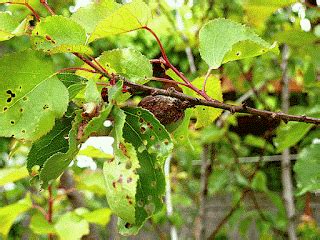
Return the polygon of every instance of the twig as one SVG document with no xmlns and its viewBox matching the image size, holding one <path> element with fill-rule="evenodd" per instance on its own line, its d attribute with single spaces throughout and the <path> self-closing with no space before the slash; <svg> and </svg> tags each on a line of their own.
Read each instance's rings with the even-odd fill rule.
<svg viewBox="0 0 320 240">
<path fill-rule="evenodd" d="M 175 81 L 173 80 L 167 79 L 165 78 L 153 77 L 149 79 L 152 80 L 162 82 L 175 84 L 182 85 L 186 87 L 188 87 L 188 85 L 184 83 Z"/>
<path fill-rule="evenodd" d="M 5 2 L 1 3 L 0 4 L 12 4 L 19 5 L 23 5 L 29 9 L 33 14 L 37 20 L 38 21 L 40 21 L 40 17 L 39 15 L 31 5 L 28 4 L 30 3 L 24 2 L 26 3 L 22 3 L 7 1 L 9 2 Z"/>
<path fill-rule="evenodd" d="M 296 240 L 297 236 L 295 228 L 295 208 L 294 203 L 293 188 L 291 172 L 291 164 L 289 156 L 290 155 L 290 151 L 288 148 L 283 151 L 282 156 L 281 166 L 283 194 L 284 203 L 288 220 L 287 230 L 288 234 L 290 240 Z M 284 44 L 282 52 L 282 57 L 281 68 L 283 73 L 282 78 L 282 96 L 281 94 L 282 102 L 282 111 L 287 113 L 290 105 L 289 98 L 289 85 L 288 68 L 289 50 L 288 45 Z"/>
<path fill-rule="evenodd" d="M 157 42 L 160 48 L 161 53 L 166 66 L 173 70 L 177 76 L 178 76 L 187 84 L 188 88 L 192 89 L 194 91 L 201 96 L 208 100 L 212 99 L 204 92 L 193 85 L 192 84 L 184 75 L 184 74 L 179 71 L 169 60 L 166 53 L 164 48 L 159 38 L 153 30 L 146 26 L 145 26 L 142 28 L 148 31 L 153 35 Z"/>
<path fill-rule="evenodd" d="M 125 85 L 131 88 L 131 92 L 136 92 L 140 91 L 154 95 L 162 95 L 174 97 L 187 102 L 188 107 L 193 107 L 199 105 L 207 106 L 227 110 L 233 113 L 247 113 L 253 115 L 270 118 L 272 120 L 278 120 L 276 119 L 282 120 L 285 122 L 294 121 L 299 122 L 303 122 L 316 124 L 320 124 L 320 119 L 318 118 L 308 117 L 304 115 L 301 116 L 295 115 L 286 114 L 282 112 L 274 112 L 265 110 L 261 110 L 249 107 L 244 104 L 238 106 L 221 102 L 217 100 L 209 100 L 197 98 L 192 97 L 182 93 L 178 92 L 174 89 L 170 88 L 166 90 L 162 89 L 155 88 L 139 84 L 133 83 L 129 81 L 122 77 L 118 77 L 124 81 Z"/>
<path fill-rule="evenodd" d="M 40 2 L 48 11 L 51 15 L 55 15 L 55 13 L 52 8 L 48 5 L 47 0 L 40 0 Z"/>
<path fill-rule="evenodd" d="M 67 71 L 77 71 L 79 70 L 93 73 L 97 73 L 96 70 L 86 69 L 88 68 L 75 67 L 72 67 L 68 68 L 64 68 L 57 71 L 57 73 L 61 73 Z"/>
</svg>

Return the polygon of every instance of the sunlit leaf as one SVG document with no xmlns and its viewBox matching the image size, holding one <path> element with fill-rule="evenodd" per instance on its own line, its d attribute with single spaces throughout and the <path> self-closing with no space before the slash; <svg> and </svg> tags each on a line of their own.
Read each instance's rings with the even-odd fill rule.
<svg viewBox="0 0 320 240">
<path fill-rule="evenodd" d="M 82 236 L 89 234 L 89 223 L 73 212 L 68 212 L 59 218 L 57 222 L 54 227 L 57 233 L 61 240 L 76 240 L 81 239 Z"/>
<path fill-rule="evenodd" d="M 213 121 L 219 117 L 222 112 L 222 110 L 204 106 L 198 106 L 194 108 L 194 113 L 197 119 L 197 121 L 195 127 L 198 128 L 204 127 L 212 124 Z M 210 75 L 207 80 L 206 89 L 206 91 L 207 95 L 214 99 L 221 101 L 223 101 L 223 99 L 220 79 L 212 75 Z M 203 84 L 205 79 L 205 77 L 199 77 L 192 81 L 193 85 L 200 89 L 202 89 Z M 191 91 L 188 89 L 187 93 L 195 97 L 200 97 L 195 92 Z"/>
<path fill-rule="evenodd" d="M 30 229 L 36 234 L 42 235 L 43 234 L 55 233 L 54 225 L 49 223 L 48 222 L 46 218 L 41 214 L 39 213 L 37 213 L 32 215 L 30 225 Z"/>
<path fill-rule="evenodd" d="M 128 32 L 139 29 L 147 25 L 148 22 L 151 18 L 151 12 L 147 5 L 141 0 L 134 0 L 133 2 L 126 4 L 122 6 L 111 14 L 98 23 L 95 29 L 89 39 L 89 43 L 99 38 L 107 37 L 107 36 L 119 34 Z"/>
<path fill-rule="evenodd" d="M 227 19 L 215 19 L 204 25 L 200 31 L 200 52 L 201 56 L 211 68 L 215 69 L 221 66 L 222 63 L 245 58 L 257 56 L 265 53 L 271 51 L 278 53 L 278 47 L 275 45 L 271 45 L 262 39 L 252 31 L 252 30 L 245 26 Z"/>
<path fill-rule="evenodd" d="M 14 168 L 10 168 L 0 169 L 0 186 L 2 186 L 8 183 L 12 183 L 24 178 L 28 176 L 29 175 L 27 170 L 26 167 L 22 166 L 24 167 Z"/>
<path fill-rule="evenodd" d="M 93 52 L 88 46 L 85 46 L 86 42 L 86 35 L 85 31 L 79 24 L 68 18 L 61 16 L 50 16 L 43 19 L 38 23 L 33 31 L 33 41 L 37 49 L 45 51 L 52 54 L 62 52 L 76 52 L 90 54 Z"/>
<path fill-rule="evenodd" d="M 139 176 L 136 197 L 136 220 L 134 225 L 122 220 L 119 222 L 120 228 L 120 232 L 125 235 L 136 234 L 146 220 L 152 215 L 160 211 L 164 205 L 162 199 L 165 188 L 165 179 L 163 171 L 164 162 L 171 152 L 173 147 L 169 133 L 166 130 L 154 116 L 149 111 L 139 108 L 125 108 L 126 120 L 123 130 L 123 134 L 125 141 L 130 143 L 135 147 L 140 166 L 137 170 Z"/>
<path fill-rule="evenodd" d="M 296 0 L 245 0 L 244 2 L 244 6 L 245 12 L 248 18 L 249 23 L 254 26 L 261 27 L 263 23 L 267 20 L 268 17 L 278 9 L 289 5 L 296 2 Z"/>
<path fill-rule="evenodd" d="M 71 16 L 71 19 L 80 24 L 86 31 L 86 33 L 91 34 L 99 22 L 105 18 L 121 6 L 122 5 L 118 4 L 112 0 L 102 0 L 98 1 L 95 1 L 89 4 L 88 6 L 82 7 L 75 13 Z"/>
<path fill-rule="evenodd" d="M 85 213 L 80 216 L 90 223 L 98 224 L 102 226 L 106 226 L 106 225 L 110 220 L 111 215 L 112 213 L 110 209 L 108 208 L 100 208 L 102 209 L 93 210 L 95 211 Z"/>
<path fill-rule="evenodd" d="M 18 25 L 19 24 L 15 17 L 8 13 L 4 12 L 0 12 L 0 41 L 3 41 L 8 40 L 16 35 L 13 34 L 13 32 Z"/>
<path fill-rule="evenodd" d="M 13 53 L 5 56 L 0 59 L 0 126 L 0 135 L 7 137 L 13 136 L 18 139 L 35 140 L 42 136 L 52 129 L 56 118 L 61 118 L 67 109 L 68 101 L 68 92 L 65 86 L 58 80 L 56 76 L 52 76 L 53 70 L 52 62 L 44 58 L 36 51 L 27 50 L 23 52 Z"/>
<path fill-rule="evenodd" d="M 26 198 L 21 200 L 16 203 L 5 206 L 0 208 L 0 237 L 1 235 L 5 238 L 6 238 L 12 225 L 17 217 L 28 210 L 32 207 L 32 203 L 29 195 Z"/>
<path fill-rule="evenodd" d="M 130 81 L 138 83 L 143 84 L 147 83 L 149 81 L 153 74 L 152 66 L 147 58 L 139 52 L 133 49 L 126 48 L 124 49 L 116 49 L 109 51 L 104 52 L 99 58 L 99 62 L 116 73 L 122 76 L 127 77 Z"/>
</svg>

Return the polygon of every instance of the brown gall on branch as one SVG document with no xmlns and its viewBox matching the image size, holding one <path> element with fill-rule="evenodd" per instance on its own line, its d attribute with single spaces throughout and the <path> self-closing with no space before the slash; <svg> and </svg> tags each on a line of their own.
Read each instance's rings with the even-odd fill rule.
<svg viewBox="0 0 320 240">
<path fill-rule="evenodd" d="M 232 113 L 245 113 L 258 116 L 270 118 L 272 120 L 281 120 L 286 123 L 290 121 L 310 123 L 320 125 L 320 119 L 318 118 L 308 117 L 304 115 L 302 116 L 286 114 L 281 112 L 274 112 L 263 110 L 261 110 L 249 107 L 244 104 L 238 106 L 221 102 L 217 100 L 208 100 L 197 98 L 192 97 L 182 93 L 178 92 L 174 89 L 169 89 L 165 90 L 151 87 L 130 82 L 124 78 L 120 77 L 120 79 L 124 81 L 124 84 L 131 88 L 129 90 L 132 94 L 141 91 L 147 93 L 151 95 L 162 95 L 176 98 L 188 103 L 186 107 L 193 107 L 199 105 L 212 107 L 221 109 L 229 111 Z"/>
</svg>

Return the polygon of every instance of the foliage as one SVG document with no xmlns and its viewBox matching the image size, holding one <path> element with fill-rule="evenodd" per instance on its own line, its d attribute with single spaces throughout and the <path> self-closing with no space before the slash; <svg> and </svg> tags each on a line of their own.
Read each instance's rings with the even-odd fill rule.
<svg viewBox="0 0 320 240">
<path fill-rule="evenodd" d="M 292 83 L 292 105 L 289 110 L 290 114 L 320 117 L 319 62 L 319 34 L 314 26 L 320 16 L 309 7 L 303 8 L 311 23 L 311 32 L 302 31 L 297 23 L 300 17 L 290 5 L 296 1 L 195 1 L 191 4 L 183 3 L 179 6 L 172 6 L 166 1 L 147 1 L 137 0 L 124 4 L 111 0 L 94 1 L 74 12 L 71 1 L 41 4 L 36 0 L 7 2 L 0 0 L 0 234 L 0 238 L 22 238 L 22 219 L 29 219 L 28 234 L 36 238 L 56 236 L 60 239 L 78 239 L 91 233 L 92 226 L 99 228 L 101 238 L 110 237 L 104 230 L 114 213 L 118 218 L 118 229 L 121 235 L 133 235 L 148 231 L 149 222 L 157 231 L 166 223 L 181 228 L 187 226 L 187 215 L 194 219 L 198 216 L 200 190 L 211 196 L 222 194 L 232 196 L 231 205 L 237 207 L 227 219 L 229 228 L 238 228 L 240 234 L 246 237 L 251 223 L 256 222 L 261 238 L 271 238 L 285 232 L 287 221 L 278 186 L 271 183 L 280 182 L 279 163 L 267 163 L 261 160 L 263 155 L 276 155 L 289 148 L 298 155 L 294 168 L 298 202 L 305 193 L 318 191 L 320 187 L 319 139 L 320 130 L 310 123 L 280 121 L 262 116 L 255 118 L 246 114 L 222 115 L 225 104 L 233 103 L 240 106 L 237 98 L 251 91 L 252 95 L 243 106 L 269 109 L 276 114 L 281 108 L 279 80 L 282 76 L 283 68 L 279 54 L 283 43 L 291 48 L 287 71 Z M 174 130 L 155 117 L 152 112 L 137 106 L 142 97 L 158 94 L 156 88 L 167 89 L 166 93 L 182 93 L 191 98 L 198 98 L 221 104 L 219 108 L 203 105 L 195 106 L 181 99 L 178 111 L 184 111 Z M 236 204 L 244 200 L 242 195 L 249 192 L 254 197 L 255 193 L 263 194 L 278 211 L 270 213 L 258 207 L 247 210 L 245 204 Z M 205 175 L 197 165 L 204 152 L 208 149 L 212 152 L 207 175 L 207 190 L 199 182 Z M 174 215 L 167 216 L 164 201 L 166 181 L 171 181 L 173 193 Z M 164 175 L 164 164 L 171 157 L 172 161 L 170 176 Z M 87 145 L 94 137 L 101 140 L 103 146 L 93 145 Z M 91 169 L 81 167 L 82 161 L 90 161 Z M 250 157 L 256 157 L 257 162 L 252 164 Z M 229 235 L 220 230 L 221 237 Z M 154 90 L 142 91 L 145 86 Z M 164 112 L 164 116 L 170 116 L 170 112 Z M 106 141 L 110 143 L 106 152 Z M 302 98 L 302 92 L 308 93 Z M 50 14 L 53 10 L 58 14 Z"/>
</svg>

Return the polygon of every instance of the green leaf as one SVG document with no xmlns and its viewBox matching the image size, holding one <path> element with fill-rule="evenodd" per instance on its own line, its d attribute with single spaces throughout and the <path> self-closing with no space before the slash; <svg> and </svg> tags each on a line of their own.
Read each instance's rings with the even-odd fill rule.
<svg viewBox="0 0 320 240">
<path fill-rule="evenodd" d="M 133 49 L 126 48 L 124 49 L 116 49 L 109 51 L 104 52 L 99 58 L 99 62 L 105 66 L 113 72 L 127 78 L 131 81 L 136 83 L 143 84 L 147 83 L 149 80 L 146 78 L 151 78 L 153 74 L 152 66 L 147 58 L 139 52 Z"/>
<path fill-rule="evenodd" d="M 138 168 L 137 172 L 139 176 L 136 197 L 136 204 L 135 208 L 136 214 L 136 220 L 134 224 L 129 224 L 125 221 L 121 220 L 119 223 L 120 227 L 120 232 L 125 235 L 136 234 L 146 220 L 152 215 L 160 211 L 164 205 L 162 199 L 165 189 L 165 179 L 163 171 L 164 162 L 171 152 L 173 148 L 170 136 L 163 125 L 148 111 L 141 108 L 125 108 L 126 120 L 123 130 L 123 134 L 125 141 L 131 143 L 137 151 L 137 156 L 139 160 L 140 168 Z"/>
<path fill-rule="evenodd" d="M 210 107 L 202 106 L 198 106 L 194 108 L 194 113 L 197 119 L 197 121 L 195 127 L 198 128 L 204 127 L 213 124 L 211 123 L 221 115 L 222 111 L 221 109 L 217 109 Z M 221 83 L 219 79 L 216 77 L 211 75 L 207 80 L 206 91 L 207 95 L 211 96 L 210 97 L 219 101 L 223 101 L 222 91 L 221 87 Z M 205 79 L 205 77 L 199 77 L 192 81 L 193 85 L 200 89 L 202 89 L 203 83 Z M 196 93 L 188 89 L 187 91 L 189 95 L 196 97 L 199 97 Z"/>
<path fill-rule="evenodd" d="M 24 167 L 14 168 L 10 168 L 0 169 L 0 186 L 2 186 L 8 183 L 16 182 L 17 181 L 21 179 L 25 178 L 29 175 L 27 169 L 23 166 Z"/>
<path fill-rule="evenodd" d="M 73 212 L 68 212 L 59 218 L 57 222 L 54 227 L 57 233 L 61 240 L 77 240 L 81 239 L 82 236 L 89 234 L 89 223 Z"/>
<path fill-rule="evenodd" d="M 309 191 L 316 191 L 320 189 L 320 160 L 319 155 L 320 157 L 320 144 L 318 138 L 316 142 L 305 148 L 300 152 L 298 156 L 297 161 L 294 167 L 294 170 L 297 176 L 298 187 L 300 190 L 299 194 L 303 194 Z"/>
<path fill-rule="evenodd" d="M 116 106 L 113 110 L 114 122 L 114 127 L 111 135 L 114 139 L 113 149 L 114 147 L 114 159 L 105 162 L 103 170 L 106 183 L 106 190 L 108 203 L 112 211 L 120 217 L 131 224 L 135 223 L 135 213 L 136 197 L 135 199 L 138 178 L 139 178 L 136 172 L 139 167 L 139 163 L 135 149 L 131 144 L 124 142 L 122 135 L 126 116 L 124 112 Z"/>
<path fill-rule="evenodd" d="M 295 30 L 286 30 L 288 31 L 283 31 L 275 33 L 274 37 L 273 35 L 274 40 L 278 41 L 280 43 L 285 43 L 291 46 L 300 48 L 305 46 L 310 45 L 316 44 L 316 41 L 319 39 L 311 32 L 307 32 Z"/>
<path fill-rule="evenodd" d="M 278 9 L 289 5 L 296 2 L 296 0 L 245 0 L 244 2 L 244 6 L 245 12 L 248 18 L 249 23 L 255 26 L 260 27 L 261 27 L 268 17 Z"/>
<path fill-rule="evenodd" d="M 48 184 L 49 181 L 58 178 L 69 165 L 73 159 L 74 159 L 77 154 L 79 150 L 78 145 L 78 141 L 77 137 L 79 125 L 82 119 L 80 114 L 77 114 L 72 124 L 72 127 L 68 135 L 68 139 L 69 145 L 68 150 L 65 152 L 58 152 L 52 155 L 47 160 L 43 165 L 43 167 L 40 172 L 40 179 L 42 182 L 42 187 L 45 188 Z"/>
<path fill-rule="evenodd" d="M 221 66 L 221 64 L 231 61 L 261 55 L 269 51 L 272 51 L 278 53 L 278 49 L 276 45 L 271 45 L 262 39 L 252 31 L 252 30 L 245 26 L 227 19 L 215 19 L 204 25 L 200 31 L 200 52 L 201 56 L 211 68 L 216 69 Z"/>
<path fill-rule="evenodd" d="M 146 26 L 148 22 L 151 17 L 151 12 L 147 5 L 141 0 L 134 0 L 133 2 L 123 5 L 118 9 L 98 23 L 95 29 L 89 39 L 89 43 L 99 38 L 107 37 L 107 36 L 119 34 L 128 32 L 136 30 Z"/>
<path fill-rule="evenodd" d="M 0 41 L 5 41 L 10 39 L 15 36 L 13 33 L 16 28 L 19 24 L 15 17 L 10 14 L 6 12 L 0 12 Z"/>
<path fill-rule="evenodd" d="M 69 96 L 69 101 L 70 101 L 76 97 L 78 93 L 86 87 L 87 83 L 88 80 L 84 78 L 74 74 L 68 73 L 60 73 L 62 74 L 57 74 L 58 77 L 63 84 L 68 88 Z"/>
<path fill-rule="evenodd" d="M 193 112 L 192 109 L 186 109 L 184 118 L 182 122 L 176 130 L 172 133 L 175 143 L 178 143 L 183 144 L 187 146 L 191 149 L 193 149 L 193 147 L 189 137 L 189 129 L 190 119 L 192 115 Z"/>
<path fill-rule="evenodd" d="M 84 149 L 80 150 L 78 153 L 78 155 L 82 155 L 87 156 L 93 158 L 99 158 L 110 159 L 114 156 L 112 155 L 105 153 L 99 149 L 96 148 L 92 146 L 89 146 Z"/>
<path fill-rule="evenodd" d="M 293 146 L 299 142 L 309 131 L 312 127 L 313 126 L 312 124 L 296 122 L 288 122 L 290 123 L 280 125 L 277 130 L 277 132 L 276 136 L 273 141 L 277 149 L 277 153 L 281 152 L 285 149 Z"/>
<path fill-rule="evenodd" d="M 99 91 L 98 90 L 96 83 L 93 80 L 89 79 L 87 83 L 87 85 L 85 91 L 85 98 L 86 102 L 91 103 L 89 102 L 99 104 L 102 99 L 101 100 L 101 95 Z"/>
<path fill-rule="evenodd" d="M 55 119 L 62 117 L 67 109 L 68 103 L 68 92 L 64 85 L 58 80 L 56 76 L 50 76 L 54 73 L 53 70 L 52 62 L 42 57 L 38 52 L 27 50 L 22 52 L 6 55 L 0 59 L 0 126 L 0 135 L 7 137 L 14 137 L 18 139 L 32 140 L 36 140 L 51 130 L 54 125 Z"/>
<path fill-rule="evenodd" d="M 12 225 L 17 217 L 23 213 L 27 211 L 32 207 L 32 203 L 29 194 L 26 198 L 21 200 L 16 203 L 9 205 L 0 208 L 0 237 L 1 235 L 5 238 L 6 238 L 9 232 Z"/>
<path fill-rule="evenodd" d="M 50 224 L 47 220 L 42 214 L 39 213 L 33 214 L 31 220 L 30 225 L 30 229 L 36 234 L 40 235 L 52 233 L 52 234 L 57 232 L 56 231 L 54 228 L 54 225 Z"/>
<path fill-rule="evenodd" d="M 254 190 L 259 191 L 266 192 L 268 191 L 267 186 L 267 178 L 264 172 L 260 171 L 258 171 L 255 175 L 251 183 L 251 186 Z"/>
<path fill-rule="evenodd" d="M 82 190 L 87 190 L 98 195 L 99 196 L 105 196 L 106 193 L 105 188 L 105 182 L 104 177 L 102 171 L 98 170 L 97 170 L 93 172 L 88 171 L 84 171 L 77 180 L 77 189 Z"/>
<path fill-rule="evenodd" d="M 53 129 L 46 135 L 41 138 L 33 144 L 27 158 L 27 168 L 29 172 L 33 175 L 32 171 L 34 166 L 39 166 L 39 170 L 42 168 L 44 163 L 52 156 L 58 153 L 65 153 L 68 151 L 69 147 L 67 138 L 72 126 L 72 118 L 64 117 L 64 118 L 57 120 Z"/>
<path fill-rule="evenodd" d="M 105 226 L 110 220 L 111 215 L 112 213 L 110 209 L 108 208 L 100 208 L 102 209 L 93 210 L 95 211 L 85 213 L 80 216 L 90 223 L 98 224 L 102 226 Z"/>
<path fill-rule="evenodd" d="M 57 16 L 50 16 L 43 19 L 36 26 L 32 33 L 33 35 L 33 41 L 37 49 L 45 51 L 51 54 L 63 52 L 76 52 L 81 53 L 92 54 L 92 50 L 87 46 L 85 46 L 86 42 L 86 35 L 85 31 L 82 26 L 70 19 L 65 17 L 56 15 Z"/>
<path fill-rule="evenodd" d="M 91 34 L 101 20 L 105 18 L 121 6 L 122 5 L 118 4 L 111 0 L 103 0 L 99 1 L 95 1 L 87 6 L 83 7 L 82 7 L 75 13 L 71 16 L 71 19 L 80 24 L 86 31 L 86 33 Z"/>
<path fill-rule="evenodd" d="M 247 134 L 244 140 L 244 143 L 251 146 L 259 148 L 269 150 L 267 151 L 273 152 L 274 150 L 273 145 L 269 143 L 263 138 L 259 137 L 249 134 L 248 136 Z"/>
</svg>

